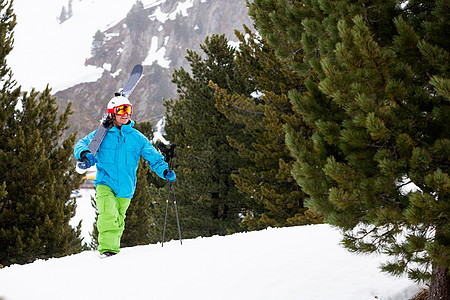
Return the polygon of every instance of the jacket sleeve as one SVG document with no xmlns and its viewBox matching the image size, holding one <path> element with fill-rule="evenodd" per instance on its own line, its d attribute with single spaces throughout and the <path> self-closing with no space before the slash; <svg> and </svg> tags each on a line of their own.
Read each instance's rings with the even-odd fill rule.
<svg viewBox="0 0 450 300">
<path fill-rule="evenodd" d="M 74 154 L 76 159 L 79 160 L 80 158 L 80 154 L 84 151 L 89 151 L 88 147 L 89 143 L 92 139 L 94 135 L 97 130 L 95 130 L 83 138 L 79 140 L 78 141 L 75 145 L 74 150 Z"/>
<path fill-rule="evenodd" d="M 144 137 L 144 146 L 141 151 L 141 156 L 148 162 L 151 169 L 160 177 L 164 179 L 165 179 L 164 175 L 164 171 L 169 169 L 168 165 L 165 161 L 163 155 L 158 152 L 147 138 Z"/>
</svg>

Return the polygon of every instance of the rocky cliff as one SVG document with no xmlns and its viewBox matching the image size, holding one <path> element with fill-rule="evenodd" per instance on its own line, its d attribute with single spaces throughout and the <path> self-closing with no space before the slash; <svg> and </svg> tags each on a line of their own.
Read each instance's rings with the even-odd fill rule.
<svg viewBox="0 0 450 300">
<path fill-rule="evenodd" d="M 133 66 L 138 63 L 144 64 L 144 76 L 130 98 L 134 106 L 134 113 L 132 119 L 138 122 L 150 121 L 154 124 L 164 115 L 163 98 L 177 98 L 176 87 L 171 81 L 173 70 L 182 67 L 189 70 L 189 65 L 185 58 L 187 49 L 195 50 L 202 55 L 199 45 L 204 43 L 205 37 L 215 34 L 224 34 L 231 41 L 237 41 L 233 30 L 243 31 L 243 23 L 252 28 L 245 0 L 187 0 L 183 2 L 175 0 L 165 0 L 160 4 L 149 7 L 138 6 L 139 2 L 135 5 L 126 18 L 104 32 L 97 32 L 95 39 L 95 50 L 92 57 L 86 60 L 86 65 L 94 65 L 104 69 L 102 77 L 95 82 L 81 83 L 68 89 L 55 93 L 63 109 L 72 100 L 74 113 L 70 118 L 71 128 L 67 133 L 78 130 L 78 139 L 98 127 L 99 121 L 106 110 L 106 104 L 113 95 L 125 82 Z M 187 7 L 188 2 L 193 5 Z"/>
</svg>

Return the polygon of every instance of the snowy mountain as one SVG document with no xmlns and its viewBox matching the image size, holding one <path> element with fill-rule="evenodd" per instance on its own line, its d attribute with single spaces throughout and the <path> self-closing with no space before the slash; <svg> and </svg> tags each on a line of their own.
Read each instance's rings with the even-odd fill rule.
<svg viewBox="0 0 450 300">
<path fill-rule="evenodd" d="M 234 28 L 243 31 L 242 23 L 252 27 L 245 1 L 203 0 L 141 0 L 142 7 L 134 0 L 111 1 L 107 0 L 48 0 L 36 2 L 21 0 L 14 0 L 14 7 L 18 23 L 15 29 L 15 47 L 8 60 L 17 81 L 26 91 L 35 88 L 42 91 L 48 83 L 64 109 L 71 100 L 75 112 L 68 121 L 73 124 L 69 132 L 79 130 L 80 137 L 96 128 L 108 101 L 116 90 L 122 86 L 133 66 L 138 63 L 143 63 L 145 76 L 136 89 L 130 99 L 135 106 L 134 120 L 139 122 L 151 120 L 154 125 L 160 119 L 164 112 L 161 99 L 176 97 L 176 86 L 171 83 L 173 68 L 190 68 L 185 60 L 186 49 L 191 49 L 201 53 L 199 45 L 203 43 L 206 36 L 214 34 L 225 34 L 230 41 L 237 41 L 234 35 Z M 70 10 L 70 17 L 61 23 L 61 12 Z"/>
</svg>

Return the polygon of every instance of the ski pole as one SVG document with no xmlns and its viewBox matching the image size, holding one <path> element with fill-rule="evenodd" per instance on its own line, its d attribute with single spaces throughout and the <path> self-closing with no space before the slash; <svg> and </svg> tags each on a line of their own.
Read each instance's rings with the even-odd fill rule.
<svg viewBox="0 0 450 300">
<path fill-rule="evenodd" d="M 167 218 L 168 205 L 170 196 L 170 190 L 172 190 L 173 202 L 174 204 L 176 217 L 179 236 L 180 242 L 182 245 L 182 241 L 180 225 L 179 220 L 177 207 L 174 189 L 173 184 L 173 182 L 169 182 L 168 185 L 168 189 L 166 202 L 165 213 L 163 232 L 162 244 L 162 248 L 163 246 L 165 238 L 165 233 Z M 174 156 L 174 149 L 176 145 L 171 145 L 169 150 L 166 148 L 164 144 L 160 143 L 158 146 L 163 154 L 164 154 L 166 163 L 168 159 L 169 169 L 170 172 L 172 169 L 172 160 Z"/>
<path fill-rule="evenodd" d="M 180 228 L 179 219 L 178 215 L 177 206 L 175 195 L 173 184 L 173 183 L 171 184 L 173 196 L 173 200 L 175 211 L 177 224 L 179 236 L 181 246 L 182 244 L 181 230 Z"/>
<path fill-rule="evenodd" d="M 170 187 L 171 183 L 169 183 L 168 187 L 168 191 L 167 195 L 165 211 L 164 226 L 163 231 L 162 244 L 162 248 L 163 246 L 165 237 L 165 233 L 167 217 L 168 206 L 169 198 Z"/>
<path fill-rule="evenodd" d="M 180 225 L 179 220 L 177 207 L 173 183 L 169 183 L 168 189 L 168 193 L 166 203 L 165 213 L 164 224 L 163 235 L 162 244 L 162 248 L 164 243 L 165 237 L 165 231 L 166 227 L 167 215 L 169 199 L 170 190 L 172 190 L 173 200 L 175 211 L 177 224 L 180 242 L 181 245 L 182 243 L 182 239 Z"/>
</svg>

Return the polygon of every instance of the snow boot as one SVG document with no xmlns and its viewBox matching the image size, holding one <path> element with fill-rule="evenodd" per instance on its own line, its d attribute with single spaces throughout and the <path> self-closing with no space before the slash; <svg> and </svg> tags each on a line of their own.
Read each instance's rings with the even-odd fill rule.
<svg viewBox="0 0 450 300">
<path fill-rule="evenodd" d="M 102 259 L 103 258 L 110 257 L 116 255 L 117 253 L 109 251 L 107 251 L 101 254 Z"/>
</svg>

